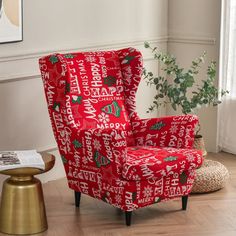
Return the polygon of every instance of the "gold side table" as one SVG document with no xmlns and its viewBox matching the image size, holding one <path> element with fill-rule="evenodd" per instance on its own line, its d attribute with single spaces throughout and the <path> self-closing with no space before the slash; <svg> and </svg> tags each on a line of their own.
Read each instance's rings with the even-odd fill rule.
<svg viewBox="0 0 236 236">
<path fill-rule="evenodd" d="M 52 169 L 55 163 L 55 158 L 53 155 L 45 153 L 41 153 L 43 159 L 45 163 L 45 170 L 41 170 L 36 168 L 21 168 L 9 170 L 1 171 L 0 174 L 10 175 L 11 177 L 5 180 L 3 186 L 1 198 L 0 211 L 0 231 L 4 233 L 11 234 L 33 234 L 45 231 L 48 228 L 43 195 L 42 186 L 41 181 L 34 177 L 35 175 L 44 173 Z"/>
</svg>

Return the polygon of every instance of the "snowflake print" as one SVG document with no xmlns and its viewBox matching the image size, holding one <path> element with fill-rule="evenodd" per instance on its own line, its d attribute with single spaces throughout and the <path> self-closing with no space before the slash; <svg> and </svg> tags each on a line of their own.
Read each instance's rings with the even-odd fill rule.
<svg viewBox="0 0 236 236">
<path fill-rule="evenodd" d="M 93 157 L 89 157 L 88 155 L 83 156 L 85 155 L 82 156 L 82 161 L 84 165 L 87 165 L 90 161 L 90 163 L 94 162 Z"/>
<path fill-rule="evenodd" d="M 121 70 L 119 70 L 116 74 L 117 79 L 118 78 L 122 78 L 123 76 Z"/>
<path fill-rule="evenodd" d="M 129 52 L 134 52 L 136 50 L 133 48 L 128 48 Z"/>
<path fill-rule="evenodd" d="M 88 62 L 92 63 L 96 62 L 96 57 L 92 56 L 93 55 L 89 55 L 85 57 L 85 60 Z"/>
<path fill-rule="evenodd" d="M 170 154 L 176 153 L 174 154 L 178 153 L 179 148 L 178 150 L 173 148 L 166 147 L 162 148 L 165 150 Z"/>
<path fill-rule="evenodd" d="M 143 59 L 140 55 L 138 58 L 139 63 L 142 65 L 143 63 Z"/>
<path fill-rule="evenodd" d="M 116 64 L 114 61 L 115 66 L 114 64 L 114 67 L 111 67 L 107 68 L 107 71 L 111 71 L 109 70 L 113 71 L 121 69 L 120 68 L 120 63 L 116 61 Z"/>
<path fill-rule="evenodd" d="M 121 195 L 118 195 L 118 193 L 115 197 L 115 199 L 116 203 L 120 204 L 122 200 Z"/>
<path fill-rule="evenodd" d="M 110 120 L 108 115 L 103 112 L 102 113 L 98 115 L 98 117 L 99 121 L 105 124 L 109 122 Z"/>
<path fill-rule="evenodd" d="M 199 165 L 202 161 L 202 159 L 199 155 L 197 158 L 197 162 Z"/>
<path fill-rule="evenodd" d="M 143 70 L 143 66 L 142 65 L 138 65 L 137 67 L 136 65 L 136 69 L 139 71 L 142 71 Z"/>
<path fill-rule="evenodd" d="M 101 149 L 101 145 L 98 139 L 94 139 L 93 143 L 94 147 L 96 150 L 100 150 Z"/>
<path fill-rule="evenodd" d="M 140 179 L 139 175 L 134 175 L 132 176 L 133 180 L 137 181 L 140 180 Z"/>
<path fill-rule="evenodd" d="M 86 165 L 88 164 L 88 160 L 85 155 L 84 157 L 83 155 L 82 160 L 83 164 Z"/>
<path fill-rule="evenodd" d="M 124 182 L 122 180 L 118 179 L 116 179 L 116 184 L 121 187 L 124 186 Z"/>
<path fill-rule="evenodd" d="M 132 70 L 131 66 L 126 66 L 126 68 L 124 68 L 125 72 L 126 73 L 130 75 L 131 77 L 132 75 Z"/>
<path fill-rule="evenodd" d="M 177 125 L 173 125 L 172 127 L 171 125 L 170 132 L 172 134 L 177 133 L 178 129 L 178 126 Z"/>
<path fill-rule="evenodd" d="M 189 176 L 194 178 L 196 174 L 195 171 L 191 171 L 190 173 L 189 171 Z"/>
<path fill-rule="evenodd" d="M 190 154 L 185 155 L 187 156 L 187 159 L 189 162 L 193 162 L 195 158 L 195 156 L 194 155 L 189 153 Z"/>
<path fill-rule="evenodd" d="M 98 51 L 94 53 L 96 55 L 100 57 L 103 57 L 105 53 L 101 51 Z"/>
<path fill-rule="evenodd" d="M 145 198 L 151 197 L 151 196 L 153 192 L 152 188 L 148 185 L 149 186 L 144 187 L 144 188 L 143 192 L 142 192 Z"/>
<path fill-rule="evenodd" d="M 102 134 L 102 130 L 101 129 L 95 130 L 97 129 L 93 129 L 89 130 L 97 137 L 100 137 Z"/>
<path fill-rule="evenodd" d="M 164 178 L 166 176 L 166 172 L 167 171 L 163 170 L 162 169 L 161 174 Z"/>
</svg>

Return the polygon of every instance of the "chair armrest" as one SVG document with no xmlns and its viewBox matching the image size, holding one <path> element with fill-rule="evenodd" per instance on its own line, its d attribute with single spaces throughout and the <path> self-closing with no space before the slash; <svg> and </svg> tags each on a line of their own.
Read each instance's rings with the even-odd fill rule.
<svg viewBox="0 0 236 236">
<path fill-rule="evenodd" d="M 183 115 L 179 116 L 172 116 L 156 118 L 148 119 L 142 119 L 136 120 L 132 123 L 134 136 L 135 137 L 136 145 L 158 146 L 163 147 L 189 148 L 192 148 L 194 140 L 194 131 L 195 127 L 198 122 L 198 117 L 195 115 Z"/>
<path fill-rule="evenodd" d="M 71 134 L 71 139 L 70 151 L 63 155 L 70 166 L 78 167 L 87 170 L 103 174 L 105 174 L 107 178 L 107 172 L 115 177 L 121 175 L 123 164 L 125 160 L 126 156 L 126 149 L 127 145 L 126 140 L 126 131 L 113 129 L 104 129 L 97 128 L 91 129 L 78 130 L 76 134 L 76 130 L 75 128 Z M 66 168 L 71 168 L 72 171 L 74 168 L 69 166 Z M 70 173 L 69 169 L 65 172 Z"/>
</svg>

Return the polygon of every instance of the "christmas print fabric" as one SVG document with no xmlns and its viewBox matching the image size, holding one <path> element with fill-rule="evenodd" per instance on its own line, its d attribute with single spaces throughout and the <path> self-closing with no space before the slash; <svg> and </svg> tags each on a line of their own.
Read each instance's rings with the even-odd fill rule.
<svg viewBox="0 0 236 236">
<path fill-rule="evenodd" d="M 52 126 L 67 176 L 69 187 L 75 190 L 102 200 L 125 211 L 129 211 L 161 201 L 189 194 L 191 190 L 195 175 L 195 171 L 202 163 L 202 151 L 191 150 L 194 138 L 194 128 L 198 121 L 197 117 L 193 115 L 168 117 L 152 119 L 140 119 L 135 111 L 136 107 L 135 97 L 142 73 L 142 57 L 140 52 L 132 48 L 115 51 L 85 52 L 65 54 L 54 54 L 41 58 L 39 62 Z"/>
</svg>

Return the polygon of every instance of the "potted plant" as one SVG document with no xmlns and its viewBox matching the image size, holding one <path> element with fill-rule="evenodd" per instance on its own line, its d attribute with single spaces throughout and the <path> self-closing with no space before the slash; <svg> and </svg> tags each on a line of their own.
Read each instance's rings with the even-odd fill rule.
<svg viewBox="0 0 236 236">
<path fill-rule="evenodd" d="M 153 99 L 153 101 L 147 112 L 151 112 L 159 108 L 168 104 L 176 111 L 179 108 L 183 114 L 195 113 L 197 109 L 199 109 L 203 106 L 211 105 L 216 106 L 220 104 L 221 102 L 219 98 L 227 94 L 229 92 L 224 90 L 219 91 L 215 84 L 216 74 L 216 61 L 211 61 L 207 68 L 206 74 L 206 78 L 202 79 L 200 83 L 196 78 L 202 65 L 206 56 L 205 52 L 200 56 L 191 62 L 190 68 L 185 69 L 180 66 L 174 56 L 167 53 L 159 52 L 156 47 L 152 48 L 148 42 L 144 42 L 144 46 L 152 51 L 154 58 L 160 63 L 163 74 L 156 76 L 144 68 L 143 75 L 148 85 L 155 86 L 157 92 Z M 206 156 L 206 153 L 202 136 L 198 134 L 200 126 L 195 137 L 195 147 L 199 149 L 204 149 Z"/>
</svg>

